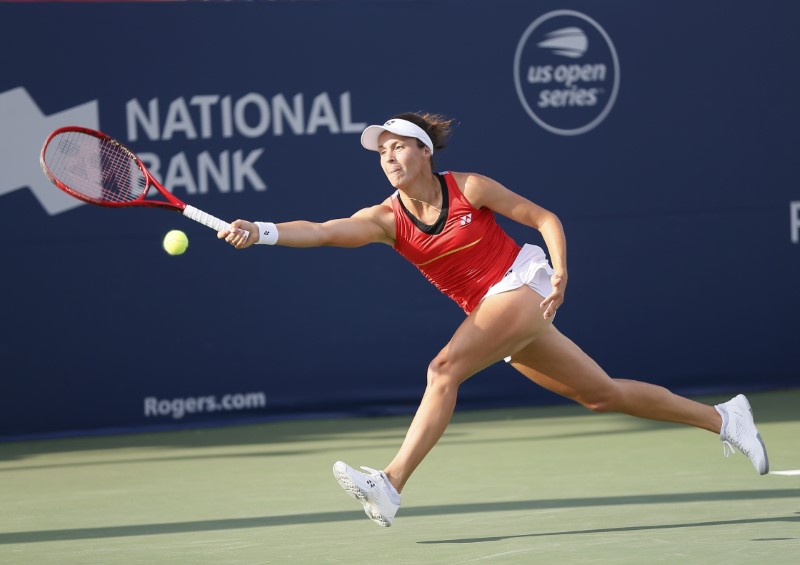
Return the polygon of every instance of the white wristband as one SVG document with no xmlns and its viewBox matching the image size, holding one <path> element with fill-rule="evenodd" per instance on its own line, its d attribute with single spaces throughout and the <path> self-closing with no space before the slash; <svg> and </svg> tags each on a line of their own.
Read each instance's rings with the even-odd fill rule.
<svg viewBox="0 0 800 565">
<path fill-rule="evenodd" d="M 276 245 L 279 235 L 277 227 L 274 223 L 268 222 L 255 222 L 259 230 L 259 238 L 256 244 Z"/>
</svg>

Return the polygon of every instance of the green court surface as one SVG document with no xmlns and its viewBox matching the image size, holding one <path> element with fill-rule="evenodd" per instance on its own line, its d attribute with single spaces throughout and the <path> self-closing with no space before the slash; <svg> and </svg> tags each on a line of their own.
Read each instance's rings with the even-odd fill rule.
<svg viewBox="0 0 800 565">
<path fill-rule="evenodd" d="M 617 415 L 595 415 L 576 405 L 459 412 L 442 440 L 408 483 L 394 526 L 384 530 L 367 519 L 358 503 L 339 488 L 330 470 L 336 460 L 379 468 L 392 459 L 411 417 L 291 421 L 188 431 L 6 443 L 0 445 L 0 564 L 85 564 L 436 563 L 617 563 L 768 564 L 800 563 L 800 476 L 759 476 L 741 453 L 724 459 L 720 440 L 708 432 Z M 768 449 L 772 471 L 800 469 L 800 390 L 748 395 Z M 704 397 L 703 402 L 716 403 L 728 398 Z"/>
</svg>

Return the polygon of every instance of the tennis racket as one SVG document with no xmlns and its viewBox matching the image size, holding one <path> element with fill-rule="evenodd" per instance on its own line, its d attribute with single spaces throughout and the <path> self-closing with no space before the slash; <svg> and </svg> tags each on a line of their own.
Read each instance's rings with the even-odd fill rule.
<svg viewBox="0 0 800 565">
<path fill-rule="evenodd" d="M 176 211 L 191 219 L 217 231 L 234 229 L 229 223 L 185 203 L 172 194 L 152 176 L 135 154 L 122 144 L 101 132 L 77 126 L 58 128 L 48 136 L 41 150 L 40 163 L 44 173 L 57 187 L 74 197 L 91 204 L 108 207 L 142 206 Z M 152 186 L 167 200 L 150 199 L 147 194 Z"/>
</svg>

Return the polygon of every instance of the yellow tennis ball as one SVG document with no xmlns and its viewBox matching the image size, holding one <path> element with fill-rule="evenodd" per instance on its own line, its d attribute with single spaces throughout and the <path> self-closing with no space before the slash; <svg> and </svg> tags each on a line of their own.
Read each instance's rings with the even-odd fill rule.
<svg viewBox="0 0 800 565">
<path fill-rule="evenodd" d="M 188 239 L 185 233 L 179 230 L 170 230 L 165 236 L 163 242 L 163 247 L 166 252 L 171 255 L 179 255 L 185 252 L 188 247 Z"/>
</svg>

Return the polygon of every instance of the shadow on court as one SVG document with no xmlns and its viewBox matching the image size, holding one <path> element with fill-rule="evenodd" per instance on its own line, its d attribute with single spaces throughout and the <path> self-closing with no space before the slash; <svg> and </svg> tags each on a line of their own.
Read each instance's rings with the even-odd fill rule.
<svg viewBox="0 0 800 565">
<path fill-rule="evenodd" d="M 550 532 L 543 532 L 504 536 L 467 538 L 442 540 L 420 541 L 419 544 L 458 544 L 495 542 L 518 538 L 528 538 L 554 536 L 611 533 L 688 528 L 721 526 L 738 525 L 748 525 L 779 522 L 792 522 L 800 524 L 800 515 L 795 516 L 783 516 L 764 518 L 728 520 L 685 523 L 622 527 Z M 760 538 L 751 541 L 785 541 L 797 538 Z"/>
<path fill-rule="evenodd" d="M 307 449 L 250 451 L 242 453 L 200 454 L 195 455 L 126 457 L 104 460 L 16 465 L 8 467 L 0 467 L 0 473 L 24 470 L 35 470 L 61 468 L 90 467 L 136 463 L 192 461 L 239 458 L 269 458 L 329 453 L 333 455 L 341 452 L 341 446 Z M 629 422 L 627 427 L 618 430 L 584 431 L 569 433 L 542 433 L 541 429 L 534 429 L 529 437 L 519 437 L 478 439 L 450 430 L 441 441 L 441 445 L 469 445 L 536 442 L 550 440 L 593 437 L 605 437 L 645 432 L 669 425 L 640 419 L 632 428 Z M 397 434 L 390 437 L 380 437 L 370 436 L 370 447 L 391 449 L 397 447 L 402 439 L 403 430 L 399 429 Z M 213 445 L 195 445 L 199 449 L 215 446 Z M 386 441 L 386 443 L 379 443 L 375 440 Z M 262 440 L 261 445 L 270 443 Z M 172 445 L 165 445 L 168 449 Z"/>
<path fill-rule="evenodd" d="M 78 540 L 202 532 L 350 521 L 364 522 L 363 512 L 357 510 L 330 512 L 168 523 L 0 533 L 0 545 L 72 540 Z M 419 507 L 401 511 L 404 517 L 414 517 L 516 511 L 538 511 L 543 510 L 608 506 L 642 505 L 718 501 L 732 501 L 800 498 L 800 489 L 701 492 L 543 500 L 509 501 L 493 503 L 456 504 Z M 544 536 L 712 526 L 717 525 L 750 524 L 769 522 L 797 522 L 800 526 L 800 515 L 760 518 L 630 527 L 557 532 L 547 532 L 509 536 L 502 536 L 417 542 L 430 544 L 491 542 L 518 537 Z"/>
<path fill-rule="evenodd" d="M 328 442 L 333 435 L 362 435 L 372 443 L 385 441 L 385 447 L 396 447 L 402 439 L 411 420 L 411 415 L 404 416 L 298 420 L 281 421 L 252 424 L 133 434 L 101 435 L 0 443 L 0 461 L 14 461 L 46 454 L 144 448 L 176 449 L 204 449 L 218 447 L 230 447 L 277 446 L 290 444 L 294 447 L 315 442 Z M 529 420 L 534 421 L 545 418 L 592 417 L 593 413 L 575 405 L 532 408 L 512 408 L 500 410 L 461 410 L 454 415 L 453 423 L 484 423 Z M 585 431 L 567 434 L 548 434 L 539 427 L 533 426 L 530 440 L 554 439 L 615 433 L 633 433 L 652 430 L 664 426 L 661 422 L 631 418 L 624 429 L 613 432 L 593 432 L 588 424 Z M 297 454 L 324 453 L 325 448 L 299 448 L 288 450 L 264 451 L 263 456 Z M 459 432 L 449 429 L 443 441 L 458 442 Z M 503 441 L 493 438 L 492 442 Z"/>
<path fill-rule="evenodd" d="M 143 433 L 120 433 L 116 435 L 98 435 L 24 441 L 0 442 L 0 461 L 15 461 L 46 454 L 128 448 L 187 448 L 274 446 L 293 444 L 292 449 L 264 452 L 264 456 L 308 453 L 325 451 L 299 447 L 302 443 L 329 440 L 332 434 L 368 434 L 371 441 L 384 440 L 391 446 L 399 445 L 413 414 L 409 408 L 409 415 L 353 418 L 309 419 L 293 419 L 217 427 L 202 427 L 178 430 Z M 598 416 L 573 403 L 555 405 L 475 410 L 457 409 L 453 423 L 475 423 L 556 418 L 585 417 L 589 420 Z M 800 388 L 794 390 L 750 393 L 757 423 L 765 423 L 798 420 L 797 405 L 800 400 Z M 601 433 L 635 433 L 664 428 L 670 424 L 634 418 L 630 418 L 623 429 Z M 585 429 L 572 433 L 547 435 L 537 426 L 530 440 L 561 439 L 593 435 L 588 421 Z M 698 398 L 699 401 L 711 404 L 726 400 L 728 395 Z M 458 441 L 457 432 L 448 431 L 442 441 L 453 443 Z M 494 438 L 492 442 L 503 441 Z"/>
</svg>

